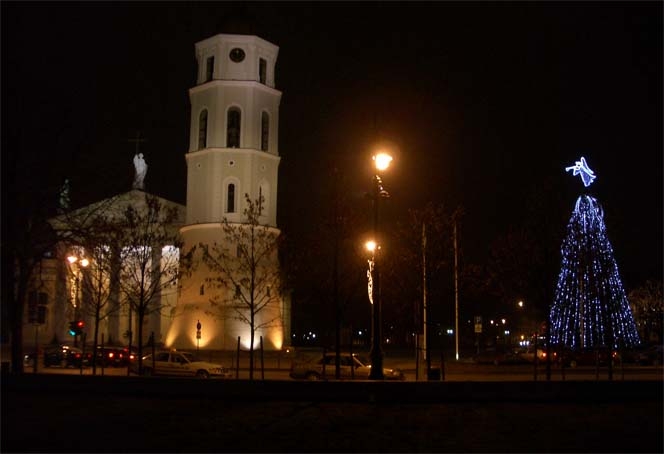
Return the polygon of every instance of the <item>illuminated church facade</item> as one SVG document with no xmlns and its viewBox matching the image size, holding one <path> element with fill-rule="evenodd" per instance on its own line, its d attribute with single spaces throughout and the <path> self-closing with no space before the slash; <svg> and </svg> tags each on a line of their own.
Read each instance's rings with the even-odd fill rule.
<svg viewBox="0 0 664 454">
<path fill-rule="evenodd" d="M 187 177 L 186 206 L 162 199 L 163 205 L 176 209 L 178 216 L 168 228 L 179 230 L 182 247 L 177 253 L 228 241 L 222 230 L 223 222 L 240 229 L 246 225 L 246 199 L 263 200 L 258 223 L 276 237 L 278 167 L 280 162 L 278 146 L 279 107 L 282 93 L 275 88 L 275 70 L 279 47 L 257 36 L 241 34 L 218 34 L 195 44 L 198 69 L 196 85 L 189 89 L 191 112 L 189 148 L 186 153 Z M 212 271 L 200 262 L 182 275 L 174 288 L 159 295 L 162 310 L 149 316 L 143 323 L 144 338 L 153 332 L 155 344 L 170 348 L 189 349 L 234 350 L 240 342 L 242 348 L 249 348 L 250 325 L 233 315 L 231 308 L 225 311 L 211 303 L 233 299 L 223 290 L 210 284 Z M 61 245 L 50 257 L 45 257 L 32 285 L 30 296 L 37 304 L 27 304 L 24 320 L 25 346 L 55 342 L 71 342 L 67 324 L 78 316 L 85 321 L 90 342 L 92 320 L 79 310 L 85 303 L 85 293 L 81 287 L 86 270 L 77 263 L 67 263 L 72 250 Z M 288 299 L 280 295 L 257 315 L 254 348 L 258 348 L 258 339 L 262 338 L 264 349 L 279 351 L 288 337 L 290 313 Z M 98 330 L 107 342 L 127 345 L 129 332 L 138 333 L 135 317 L 125 308 L 102 320 Z M 114 208 L 118 212 L 128 203 L 139 207 L 145 193 L 135 182 L 133 190 L 100 203 L 120 204 Z M 120 291 L 114 290 L 115 305 L 123 305 Z M 278 270 L 278 259 L 275 253 L 268 266 Z M 168 245 L 160 245 L 161 252 L 174 253 Z M 76 255 L 83 259 L 86 252 L 78 248 Z M 41 309 L 40 316 L 35 315 L 35 307 Z M 226 244 L 230 250 L 238 245 Z M 261 324 L 266 318 L 274 322 Z"/>
</svg>

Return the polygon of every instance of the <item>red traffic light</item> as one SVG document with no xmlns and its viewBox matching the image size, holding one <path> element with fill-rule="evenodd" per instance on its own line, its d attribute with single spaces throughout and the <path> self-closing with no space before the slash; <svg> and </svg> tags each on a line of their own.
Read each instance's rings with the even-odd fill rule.
<svg viewBox="0 0 664 454">
<path fill-rule="evenodd" d="M 82 331 L 85 325 L 85 324 L 83 320 L 78 320 L 76 321 L 71 321 L 69 324 L 69 334 L 72 336 L 76 336 L 82 334 Z"/>
</svg>

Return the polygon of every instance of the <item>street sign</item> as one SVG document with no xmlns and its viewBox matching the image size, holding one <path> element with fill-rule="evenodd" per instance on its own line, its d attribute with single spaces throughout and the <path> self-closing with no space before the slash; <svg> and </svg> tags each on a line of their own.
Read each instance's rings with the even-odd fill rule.
<svg viewBox="0 0 664 454">
<path fill-rule="evenodd" d="M 474 325 L 474 332 L 477 333 L 482 333 L 482 317 L 480 316 L 475 316 L 474 319 L 475 324 Z"/>
</svg>

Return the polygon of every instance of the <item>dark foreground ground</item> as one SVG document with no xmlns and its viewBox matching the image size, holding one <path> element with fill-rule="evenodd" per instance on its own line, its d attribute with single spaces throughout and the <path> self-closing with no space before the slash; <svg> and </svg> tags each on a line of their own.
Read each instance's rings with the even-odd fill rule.
<svg viewBox="0 0 664 454">
<path fill-rule="evenodd" d="M 297 382 L 201 381 L 185 379 L 167 379 L 80 377 L 42 377 L 4 378 L 2 398 L 2 452 L 405 452 L 663 452 L 663 427 L 662 382 L 595 382 L 451 383 Z"/>
</svg>

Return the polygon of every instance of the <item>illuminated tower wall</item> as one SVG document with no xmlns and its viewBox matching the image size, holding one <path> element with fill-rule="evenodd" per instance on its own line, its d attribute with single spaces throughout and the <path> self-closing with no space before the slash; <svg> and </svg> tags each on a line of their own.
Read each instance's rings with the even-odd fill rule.
<svg viewBox="0 0 664 454">
<path fill-rule="evenodd" d="M 633 346 L 639 343 L 637 330 L 619 274 L 612 247 L 608 239 L 601 206 L 596 199 L 588 195 L 583 195 L 578 198 L 567 228 L 567 234 L 561 247 L 562 263 L 550 316 L 551 326 L 551 342 L 555 345 L 562 345 L 574 349 L 604 346 Z"/>
<path fill-rule="evenodd" d="M 186 155 L 187 184 L 186 224 L 181 230 L 185 252 L 194 246 L 225 242 L 221 224 L 224 219 L 239 226 L 244 223 L 245 193 L 253 200 L 264 199 L 259 223 L 278 231 L 276 224 L 278 169 L 280 159 L 278 149 L 279 107 L 282 93 L 275 89 L 274 73 L 279 48 L 257 36 L 234 34 L 218 34 L 195 44 L 198 67 L 197 85 L 189 90 L 191 112 L 189 149 Z M 212 273 L 200 263 L 190 275 L 182 276 L 177 308 L 166 341 L 167 347 L 194 348 L 199 344 L 201 348 L 231 350 L 236 348 L 238 335 L 244 348 L 249 344 L 249 326 L 236 320 L 230 312 L 225 315 L 210 306 L 213 299 L 223 300 L 227 297 L 208 283 Z M 283 325 L 256 331 L 256 339 L 263 335 L 265 349 L 280 349 L 283 343 Z M 273 307 L 263 316 L 270 317 L 285 312 L 284 307 Z M 201 338 L 196 340 L 196 324 L 201 321 Z M 237 246 L 227 245 L 230 250 Z M 274 266 L 279 267 L 275 258 Z"/>
</svg>

